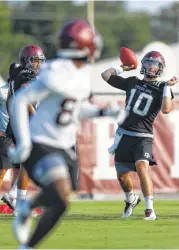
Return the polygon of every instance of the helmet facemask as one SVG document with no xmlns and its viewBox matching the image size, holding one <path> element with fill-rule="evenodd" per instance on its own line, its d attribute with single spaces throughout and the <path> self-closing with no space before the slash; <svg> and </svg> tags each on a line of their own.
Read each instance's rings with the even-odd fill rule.
<svg viewBox="0 0 179 250">
<path fill-rule="evenodd" d="M 25 68 L 30 70 L 34 72 L 34 73 L 38 73 L 40 67 L 45 60 L 45 56 L 43 54 L 42 56 L 38 56 L 24 57 L 23 60 L 23 65 Z M 37 65 L 38 66 L 34 65 L 35 61 L 39 61 L 41 62 L 37 64 Z"/>
<path fill-rule="evenodd" d="M 151 78 L 156 78 L 161 76 L 163 72 L 165 65 L 165 61 L 164 57 L 158 52 L 156 51 L 150 51 L 152 52 L 148 52 L 141 61 L 142 65 L 140 73 L 145 75 L 146 77 Z"/>
</svg>

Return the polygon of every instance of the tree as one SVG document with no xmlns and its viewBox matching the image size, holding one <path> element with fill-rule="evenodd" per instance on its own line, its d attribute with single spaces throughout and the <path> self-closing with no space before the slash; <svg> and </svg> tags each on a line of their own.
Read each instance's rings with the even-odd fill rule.
<svg viewBox="0 0 179 250">
<path fill-rule="evenodd" d="M 169 43 L 173 43 L 178 41 L 179 37 L 179 3 L 177 2 L 175 2 L 171 4 L 171 5 L 164 8 L 156 15 L 151 18 L 152 22 L 152 31 L 154 36 L 158 38 L 158 40 L 162 40 L 164 42 Z"/>
<path fill-rule="evenodd" d="M 6 79 L 7 79 L 8 75 L 8 70 L 9 66 L 13 61 L 17 61 L 18 59 L 18 55 L 20 48 L 28 44 L 36 43 L 40 44 L 39 43 L 35 37 L 31 37 L 23 34 L 24 33 L 14 33 L 12 32 L 12 28 L 11 11 L 12 11 L 4 2 L 0 2 L 0 34 L 1 32 L 0 41 L 0 49 L 1 47 L 0 54 L 0 59 L 1 57 L 0 64 L 0 68 L 2 76 Z"/>
<path fill-rule="evenodd" d="M 135 50 L 137 50 L 144 46 L 147 42 L 151 40 L 151 32 L 149 24 L 149 17 L 145 14 L 140 13 L 133 15 L 132 13 L 128 13 L 125 8 L 125 1 L 95 1 L 95 24 L 104 38 L 104 50 L 103 57 L 109 57 L 118 55 L 120 45 L 128 46 Z M 86 4 L 76 6 L 70 1 L 62 1 L 58 2 L 52 1 L 31 1 L 22 11 L 18 9 L 14 10 L 14 31 L 22 32 L 34 36 L 43 43 L 47 57 L 53 57 L 56 53 L 56 47 L 55 40 L 57 31 L 62 24 L 68 20 L 78 18 L 87 18 L 87 8 Z"/>
</svg>

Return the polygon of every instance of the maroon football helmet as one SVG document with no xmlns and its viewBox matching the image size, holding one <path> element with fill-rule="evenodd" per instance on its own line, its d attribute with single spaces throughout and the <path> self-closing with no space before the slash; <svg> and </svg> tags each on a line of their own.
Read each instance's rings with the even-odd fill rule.
<svg viewBox="0 0 179 250">
<path fill-rule="evenodd" d="M 35 45 L 30 45 L 23 47 L 20 52 L 19 54 L 19 58 L 21 65 L 25 67 L 26 68 L 30 68 L 28 69 L 33 70 L 32 62 L 36 59 L 44 61 L 45 59 L 45 58 L 44 54 L 42 50 L 39 46 Z"/>
<path fill-rule="evenodd" d="M 163 72 L 165 66 L 165 60 L 162 54 L 156 51 L 150 51 L 145 55 L 141 61 L 142 65 L 140 73 L 145 75 L 150 78 L 154 78 L 160 76 Z"/>
<path fill-rule="evenodd" d="M 65 58 L 78 59 L 85 58 L 89 56 L 93 56 L 95 52 L 96 48 L 95 43 L 95 33 L 92 28 L 90 24 L 86 21 L 82 20 L 76 20 L 69 22 L 63 26 L 58 35 L 60 50 L 58 53 L 58 55 Z"/>
</svg>

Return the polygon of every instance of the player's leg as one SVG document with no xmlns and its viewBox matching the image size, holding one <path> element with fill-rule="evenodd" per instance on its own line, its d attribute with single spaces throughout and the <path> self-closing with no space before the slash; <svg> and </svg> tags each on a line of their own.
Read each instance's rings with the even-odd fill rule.
<svg viewBox="0 0 179 250">
<path fill-rule="evenodd" d="M 17 180 L 19 172 L 19 168 L 16 168 L 15 165 L 12 169 L 13 178 L 12 179 L 11 188 L 15 183 L 17 186 Z"/>
<path fill-rule="evenodd" d="M 4 177 L 7 171 L 7 169 L 0 169 L 0 189 L 2 186 Z"/>
<path fill-rule="evenodd" d="M 8 158 L 7 153 L 7 148 L 14 143 L 12 141 L 9 137 L 3 137 L 5 136 L 1 137 L 0 138 L 0 187 L 2 187 L 4 177 L 8 169 L 14 168 L 13 167 L 11 163 Z M 4 194 L 2 198 L 0 199 L 4 202 L 11 208 L 13 209 L 15 205 L 14 200 L 15 199 L 8 194 Z"/>
<path fill-rule="evenodd" d="M 29 177 L 24 167 L 21 164 L 20 169 L 17 181 L 17 199 L 25 199 L 26 197 L 28 187 L 29 183 Z"/>
<path fill-rule="evenodd" d="M 132 158 L 130 149 L 134 139 L 127 136 L 123 136 L 115 152 L 115 165 L 117 173 L 117 177 L 120 185 L 122 189 L 124 192 L 126 199 L 125 201 L 126 203 L 122 217 L 124 218 L 129 217 L 132 213 L 134 208 L 138 205 L 141 200 L 140 197 L 133 192 L 133 185 L 132 180 L 130 176 L 130 172 L 135 170 L 135 165 L 133 162 L 133 158 Z"/>
<path fill-rule="evenodd" d="M 19 168 L 19 174 L 17 180 L 17 204 L 16 209 L 18 212 L 18 203 L 20 200 L 24 200 L 26 197 L 29 181 L 29 177 L 25 169 L 22 165 L 18 164 L 20 165 Z"/>
<path fill-rule="evenodd" d="M 13 186 L 9 192 L 10 196 L 12 191 L 13 193 L 13 189 L 17 188 L 16 189 L 16 195 L 15 197 L 16 201 L 15 206 L 14 215 L 17 216 L 19 203 L 20 200 L 24 200 L 26 197 L 27 191 L 29 180 L 29 178 L 27 174 L 25 169 L 19 164 L 16 164 L 16 168 L 13 169 L 16 169 L 18 171 L 18 175 L 15 182 L 16 186 L 14 184 Z"/>
<path fill-rule="evenodd" d="M 17 189 L 17 179 L 19 171 L 19 168 L 16 168 L 15 165 L 12 169 L 13 174 L 13 178 L 11 186 L 11 188 L 8 192 L 3 195 L 2 199 L 10 208 L 14 210 L 16 206 Z"/>
<path fill-rule="evenodd" d="M 7 171 L 7 170 L 12 168 L 12 165 L 9 160 L 7 154 L 7 149 L 12 143 L 12 139 L 11 141 L 8 137 L 2 136 L 0 136 L 0 189 L 2 186 L 4 177 Z"/>
<path fill-rule="evenodd" d="M 26 198 L 27 191 L 29 180 L 29 178 L 26 171 L 20 164 L 16 164 L 12 170 L 13 170 L 13 184 L 11 188 L 8 193 L 6 193 L 3 197 L 3 199 L 5 199 L 7 204 L 14 210 L 15 207 L 14 215 L 17 215 L 18 211 L 18 201 Z"/>
<path fill-rule="evenodd" d="M 42 206 L 46 206 L 46 210 L 43 214 L 39 221 L 37 226 L 34 232 L 29 240 L 27 244 L 30 248 L 32 248 L 38 244 L 52 229 L 57 223 L 67 208 L 69 204 L 70 187 L 68 179 L 63 178 L 57 180 L 53 182 L 51 186 L 50 187 L 49 185 L 47 189 L 50 191 L 45 193 L 47 194 L 40 194 L 40 200 L 39 197 L 33 202 L 32 201 L 31 208 L 37 207 L 36 206 L 41 203 Z M 49 202 L 49 196 L 54 198 L 51 201 Z M 48 201 L 46 204 L 47 199 Z"/>
<path fill-rule="evenodd" d="M 154 220 L 157 218 L 156 217 L 153 206 L 153 185 L 149 171 L 149 163 L 154 164 L 155 162 L 152 153 L 152 139 L 150 138 L 141 138 L 139 142 L 136 146 L 136 163 L 135 163 L 138 176 L 139 176 L 142 193 L 143 193 L 145 201 L 145 209 L 146 207 L 145 214 L 145 220 Z"/>
<path fill-rule="evenodd" d="M 75 194 L 77 192 L 78 188 L 78 180 L 79 172 L 77 156 L 75 146 L 71 148 L 68 152 L 70 155 L 70 157 L 68 157 L 68 161 L 67 163 L 69 167 L 69 172 L 71 183 L 73 194 Z"/>
<path fill-rule="evenodd" d="M 34 154 L 38 154 L 37 150 L 33 149 L 31 156 L 32 160 L 27 161 L 24 165 L 26 166 L 29 175 L 35 183 L 40 185 L 42 189 L 40 193 L 34 198 L 30 200 L 21 201 L 21 204 L 19 212 L 14 224 L 14 231 L 17 239 L 22 243 L 27 243 L 28 247 L 33 247 L 41 241 L 46 234 L 48 234 L 55 225 L 59 220 L 67 208 L 70 190 L 69 179 L 69 175 L 66 163 L 62 156 L 56 153 L 48 155 L 41 157 L 39 152 L 38 156 Z M 38 224 L 33 232 L 30 241 L 26 242 L 29 231 L 29 226 L 27 218 L 30 216 L 32 209 L 41 206 L 46 208 L 43 214 L 40 219 Z M 32 164 L 35 158 L 36 164 Z M 40 156 L 40 160 L 36 160 Z"/>
</svg>

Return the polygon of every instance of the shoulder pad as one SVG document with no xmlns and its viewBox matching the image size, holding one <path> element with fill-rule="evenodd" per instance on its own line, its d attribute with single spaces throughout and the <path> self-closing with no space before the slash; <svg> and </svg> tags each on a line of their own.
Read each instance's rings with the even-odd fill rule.
<svg viewBox="0 0 179 250">
<path fill-rule="evenodd" d="M 152 84 L 157 87 L 162 89 L 162 87 L 163 89 L 166 83 L 165 81 L 157 81 L 154 83 Z"/>
<path fill-rule="evenodd" d="M 19 64 L 15 62 L 11 64 L 9 68 L 9 77 L 12 78 L 13 78 L 19 74 L 22 70 L 22 66 Z"/>
</svg>

